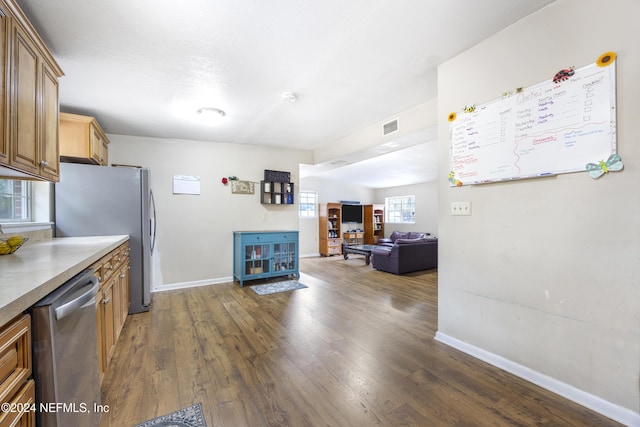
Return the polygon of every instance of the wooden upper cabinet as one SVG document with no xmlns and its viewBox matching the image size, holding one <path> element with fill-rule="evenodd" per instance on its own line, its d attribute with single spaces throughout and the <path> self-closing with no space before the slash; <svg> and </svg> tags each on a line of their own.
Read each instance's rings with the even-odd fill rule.
<svg viewBox="0 0 640 427">
<path fill-rule="evenodd" d="M 40 146 L 37 136 L 38 125 L 37 120 L 37 109 L 38 57 L 36 48 L 19 25 L 13 25 L 12 32 L 13 54 L 12 84 L 13 84 L 10 108 L 13 114 L 9 123 L 10 129 L 10 139 L 12 143 L 11 160 L 10 164 L 20 168 L 24 171 L 37 175 L 40 170 Z"/>
<path fill-rule="evenodd" d="M 43 162 L 40 173 L 42 176 L 51 180 L 56 180 L 59 176 L 59 115 L 58 92 L 58 78 L 53 71 L 45 64 L 43 64 L 41 79 L 42 79 L 42 111 L 43 115 L 42 124 L 42 133 L 41 138 L 43 142 L 41 145 L 41 159 Z"/>
<path fill-rule="evenodd" d="M 96 119 L 92 117 L 61 112 L 60 115 L 60 157 L 61 161 L 66 162 L 81 163 L 103 165 L 108 165 L 108 147 L 109 141 Z"/>
<path fill-rule="evenodd" d="M 12 171 L 0 170 L 0 177 L 45 179 L 56 182 L 59 178 L 58 125 L 59 104 L 58 79 L 64 74 L 38 35 L 17 5 L 10 0 L 0 0 L 0 14 L 2 22 L 2 51 L 3 73 L 9 72 L 8 77 L 3 79 L 3 101 L 0 105 L 0 112 L 5 127 L 0 144 L 0 164 L 9 167 Z"/>
</svg>

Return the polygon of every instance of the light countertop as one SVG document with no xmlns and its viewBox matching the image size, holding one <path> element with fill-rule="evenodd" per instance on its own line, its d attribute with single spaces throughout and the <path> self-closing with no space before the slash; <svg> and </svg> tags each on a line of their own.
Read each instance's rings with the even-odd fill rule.
<svg viewBox="0 0 640 427">
<path fill-rule="evenodd" d="M 0 256 L 0 327 L 47 295 L 73 277 L 128 240 L 129 236 L 125 235 L 111 236 L 72 237 L 56 238 L 26 244 L 13 254 Z"/>
</svg>

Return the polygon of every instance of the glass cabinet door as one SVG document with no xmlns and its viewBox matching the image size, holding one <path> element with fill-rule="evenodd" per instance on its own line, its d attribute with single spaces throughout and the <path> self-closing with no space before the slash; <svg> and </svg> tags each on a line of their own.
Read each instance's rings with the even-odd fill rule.
<svg viewBox="0 0 640 427">
<path fill-rule="evenodd" d="M 296 266 L 296 243 L 274 243 L 274 271 L 295 270 Z"/>
<path fill-rule="evenodd" d="M 249 275 L 254 275 L 267 273 L 271 273 L 270 258 L 270 244 L 257 244 L 253 245 L 245 245 L 245 269 L 244 274 Z"/>
</svg>

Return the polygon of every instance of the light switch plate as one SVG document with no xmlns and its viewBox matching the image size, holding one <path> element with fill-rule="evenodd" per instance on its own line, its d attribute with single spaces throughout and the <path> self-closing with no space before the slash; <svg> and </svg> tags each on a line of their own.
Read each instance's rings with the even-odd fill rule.
<svg viewBox="0 0 640 427">
<path fill-rule="evenodd" d="M 451 207 L 451 215 L 454 216 L 467 216 L 471 215 L 471 202 L 469 201 L 465 201 L 463 202 L 452 202 Z"/>
</svg>

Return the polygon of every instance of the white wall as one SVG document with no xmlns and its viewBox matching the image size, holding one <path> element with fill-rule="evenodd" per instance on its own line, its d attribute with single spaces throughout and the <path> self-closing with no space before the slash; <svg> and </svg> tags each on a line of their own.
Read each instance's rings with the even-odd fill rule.
<svg viewBox="0 0 640 427">
<path fill-rule="evenodd" d="M 343 182 L 314 177 L 307 177 L 300 180 L 300 188 L 305 191 L 317 191 L 319 203 L 338 202 L 343 200 L 358 201 L 364 204 L 369 204 L 374 203 L 374 189 L 363 187 Z M 317 218 L 300 219 L 300 252 L 302 256 L 319 255 L 319 222 Z"/>
<path fill-rule="evenodd" d="M 318 192 L 319 203 L 336 202 L 343 200 L 350 200 L 359 201 L 363 204 L 385 204 L 385 197 L 412 195 L 416 195 L 416 224 L 385 224 L 385 236 L 390 235 L 392 231 L 423 231 L 430 232 L 433 236 L 438 234 L 438 182 L 431 182 L 405 186 L 380 189 L 374 189 L 352 185 L 347 183 L 311 177 L 301 179 L 301 189 Z M 319 228 L 318 218 L 300 219 L 301 252 L 302 256 L 318 255 L 318 240 Z"/>
<path fill-rule="evenodd" d="M 558 0 L 442 65 L 439 69 L 438 108 L 441 171 L 449 168 L 448 113 L 471 103 L 479 103 L 498 98 L 503 91 L 549 79 L 560 69 L 593 63 L 602 52 L 617 51 L 617 119 L 618 151 L 625 164 L 625 170 L 594 180 L 585 173 L 566 174 L 551 178 L 451 188 L 444 179 L 439 185 L 439 336 L 450 337 L 524 367 L 587 394 L 576 393 L 583 404 L 591 398 L 600 411 L 629 415 L 625 422 L 640 425 L 640 255 L 640 193 L 635 186 L 640 182 L 640 128 L 638 95 L 640 91 L 640 46 L 636 38 L 640 4 L 637 0 L 621 0 L 606 3 L 599 0 Z M 449 213 L 451 201 L 472 201 L 472 217 L 452 217 Z"/>
<path fill-rule="evenodd" d="M 437 101 L 435 98 L 423 103 L 407 109 L 337 140 L 333 141 L 314 150 L 314 163 L 320 163 L 325 162 L 381 144 L 390 141 L 395 140 L 430 127 L 436 124 L 437 120 Z M 398 131 L 392 133 L 384 136 L 382 132 L 383 125 L 394 119 L 398 119 Z"/>
<path fill-rule="evenodd" d="M 254 195 L 244 195 L 232 194 L 230 186 L 221 184 L 222 177 L 236 176 L 242 180 L 258 182 L 264 177 L 264 169 L 289 171 L 297 187 L 299 163 L 310 163 L 312 151 L 284 150 L 259 146 L 135 137 L 118 135 L 108 135 L 111 142 L 109 148 L 110 162 L 146 166 L 151 168 L 151 179 L 157 206 L 157 246 L 158 264 L 161 268 L 160 283 L 154 282 L 153 287 L 193 282 L 229 280 L 233 273 L 232 247 L 234 230 L 298 229 L 298 201 L 293 205 L 277 206 L 260 204 L 260 185 L 256 184 Z M 199 176 L 201 180 L 201 195 L 172 195 L 173 175 L 190 175 Z"/>
<path fill-rule="evenodd" d="M 428 232 L 432 235 L 438 236 L 438 182 L 429 182 L 419 184 L 375 190 L 375 202 L 384 205 L 386 197 L 391 197 L 415 195 L 416 222 L 413 224 L 407 224 L 385 223 L 385 236 L 388 237 L 394 230 L 405 232 L 411 231 Z"/>
</svg>

